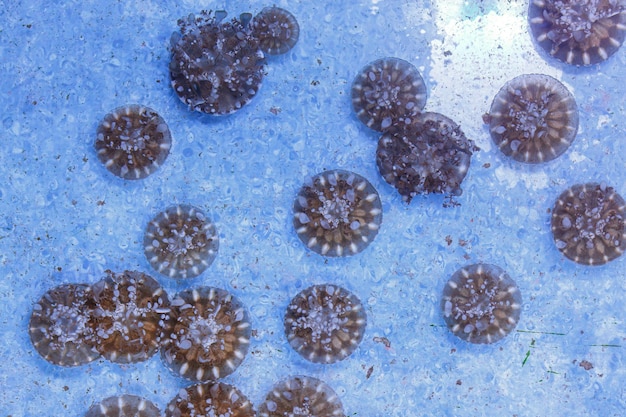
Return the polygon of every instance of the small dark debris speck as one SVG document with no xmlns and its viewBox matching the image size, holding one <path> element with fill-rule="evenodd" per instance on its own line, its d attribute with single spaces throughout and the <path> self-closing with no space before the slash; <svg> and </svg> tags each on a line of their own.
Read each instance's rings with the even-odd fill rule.
<svg viewBox="0 0 626 417">
<path fill-rule="evenodd" d="M 583 368 L 588 371 L 591 369 L 593 369 L 593 367 L 592 363 L 586 360 L 582 360 L 579 364 L 579 366 Z"/>
<path fill-rule="evenodd" d="M 389 340 L 385 337 L 374 337 L 373 340 L 375 342 L 384 344 L 386 348 L 390 348 L 391 344 Z"/>
</svg>

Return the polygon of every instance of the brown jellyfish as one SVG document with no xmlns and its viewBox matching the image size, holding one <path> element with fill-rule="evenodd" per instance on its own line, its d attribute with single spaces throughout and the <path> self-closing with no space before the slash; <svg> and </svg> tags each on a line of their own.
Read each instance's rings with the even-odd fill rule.
<svg viewBox="0 0 626 417">
<path fill-rule="evenodd" d="M 275 6 L 270 7 L 266 7 L 252 19 L 251 28 L 253 35 L 259 39 L 259 45 L 262 51 L 270 55 L 276 55 L 283 54 L 291 50 L 298 40 L 299 36 L 299 25 L 293 14 L 286 10 Z"/>
<path fill-rule="evenodd" d="M 121 273 L 106 271 L 106 276 L 92 286 L 92 293 L 95 307 L 89 322 L 96 334 L 98 351 L 108 360 L 118 363 L 130 363 L 143 361 L 149 358 L 159 349 L 168 324 L 170 309 L 168 296 L 159 284 L 152 277 L 137 271 L 125 271 Z"/>
<path fill-rule="evenodd" d="M 535 164 L 553 160 L 565 152 L 576 137 L 579 118 L 577 105 L 573 96 L 565 86 L 557 80 L 549 76 L 540 74 L 527 74 L 516 77 L 505 84 L 495 96 L 487 118 L 492 140 L 504 154 L 520 162 Z"/>
<path fill-rule="evenodd" d="M 373 130 L 383 132 L 392 127 L 412 123 L 413 119 L 419 114 L 425 105 L 427 96 L 425 84 L 421 75 L 415 66 L 404 60 L 390 57 L 376 60 L 367 65 L 358 73 L 353 82 L 351 92 L 353 108 L 359 120 Z"/>
<path fill-rule="evenodd" d="M 171 136 L 168 126 L 161 116 L 153 109 L 139 105 L 127 105 L 114 110 L 105 117 L 98 127 L 94 145 L 99 159 L 108 170 L 115 175 L 124 179 L 131 180 L 143 179 L 157 170 L 164 162 L 169 154 L 171 146 Z"/>
<path fill-rule="evenodd" d="M 312 286 L 304 290 L 294 297 L 288 306 L 284 319 L 285 334 L 291 347 L 309 361 L 328 364 L 342 360 L 354 352 L 362 340 L 364 335 L 367 319 L 365 311 L 359 299 L 353 294 L 338 286 L 328 284 Z"/>
<path fill-rule="evenodd" d="M 440 113 L 421 113 L 412 123 L 398 128 L 394 128 L 383 134 L 379 140 L 376 156 L 377 167 L 385 181 L 396 188 L 404 200 L 408 203 L 418 194 L 445 194 L 450 197 L 460 195 L 462 191 L 460 185 L 467 173 L 473 152 L 478 150 L 473 141 L 467 138 L 456 123 Z"/>
<path fill-rule="evenodd" d="M 221 382 L 207 382 L 193 385 L 180 390 L 178 395 L 169 403 L 166 409 L 165 417 L 185 417 L 208 416 L 243 417 L 256 417 L 256 414 L 251 403 L 243 393 L 235 387 Z"/>
<path fill-rule="evenodd" d="M 375 237 L 382 222 L 382 205 L 377 191 L 365 178 L 352 172 L 340 170 L 331 170 L 316 175 L 305 183 L 294 202 L 294 214 L 293 223 L 298 236 L 307 247 L 315 252 L 324 256 L 335 257 L 353 255 L 365 249 Z"/>
<path fill-rule="evenodd" d="M 197 276 L 206 270 L 214 261 L 219 247 L 219 240 L 214 223 L 199 208 L 189 205 L 177 205 L 169 207 L 152 219 L 146 228 L 144 239 L 144 252 L 151 266 L 157 271 L 172 278 L 188 278 Z"/>
<path fill-rule="evenodd" d="M 211 287 L 199 287 L 181 292 L 172 301 L 172 327 L 161 351 L 162 360 L 174 373 L 188 379 L 199 381 L 216 380 L 232 373 L 242 362 L 248 350 L 251 332 L 250 323 L 247 311 L 240 301 L 225 290 Z"/>
<path fill-rule="evenodd" d="M 306 376 L 292 376 L 287 379 L 277 383 L 267 395 L 265 401 L 259 408 L 259 417 L 273 417 L 296 416 L 319 417 L 343 417 L 345 416 L 341 402 L 332 388 L 325 383 L 315 378 Z"/>
<path fill-rule="evenodd" d="M 557 200 L 552 211 L 551 227 L 556 247 L 569 259 L 580 264 L 589 265 L 601 265 L 620 257 L 626 249 L 626 232 L 625 227 L 626 205 L 624 200 L 614 189 L 603 184 L 592 183 L 574 185 L 562 193 Z"/>
<path fill-rule="evenodd" d="M 182 102 L 189 106 L 190 110 L 217 115 L 230 114 L 240 109 L 256 95 L 263 79 L 265 59 L 258 40 L 245 20 L 232 19 L 231 21 L 222 22 L 226 15 L 225 11 L 209 12 L 203 11 L 198 18 L 191 14 L 185 19 L 180 19 L 178 23 L 181 32 L 174 32 L 170 40 L 172 55 L 169 67 L 172 87 Z"/>
<path fill-rule="evenodd" d="M 574 1 L 556 0 L 531 0 L 528 13 L 528 19 L 533 37 L 538 45 L 553 57 L 565 63 L 579 66 L 596 64 L 606 60 L 620 48 L 624 41 L 626 30 L 626 3 L 622 0 L 578 0 Z"/>
<path fill-rule="evenodd" d="M 468 342 L 479 344 L 490 344 L 498 341 L 510 333 L 516 326 L 519 321 L 522 303 L 522 297 L 517 285 L 504 270 L 497 266 L 486 264 L 474 264 L 462 268 L 455 272 L 446 284 L 444 288 L 441 300 L 441 307 L 445 323 L 454 335 Z"/>
<path fill-rule="evenodd" d="M 94 405 L 86 412 L 85 417 L 126 417 L 130 416 L 137 417 L 161 417 L 160 410 L 150 401 L 142 397 L 126 394 L 125 395 L 109 397 Z"/>
<path fill-rule="evenodd" d="M 89 325 L 89 320 L 95 306 L 92 300 L 90 287 L 85 284 L 63 284 L 46 292 L 34 306 L 29 324 L 29 333 L 32 344 L 40 355 L 50 363 L 62 366 L 79 366 L 90 362 L 98 358 L 100 354 L 96 348 L 96 338 L 94 330 Z"/>
</svg>

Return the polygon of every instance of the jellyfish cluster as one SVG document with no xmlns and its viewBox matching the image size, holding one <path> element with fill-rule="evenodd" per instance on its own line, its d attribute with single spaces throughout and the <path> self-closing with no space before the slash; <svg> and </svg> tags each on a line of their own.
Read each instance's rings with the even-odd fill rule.
<svg viewBox="0 0 626 417">
<path fill-rule="evenodd" d="M 276 7 L 267 7 L 254 17 L 247 13 L 229 21 L 225 20 L 227 12 L 219 11 L 214 13 L 204 11 L 198 16 L 191 14 L 186 18 L 178 21 L 180 32 L 174 32 L 170 40 L 172 55 L 169 67 L 172 87 L 179 98 L 192 110 L 208 114 L 223 115 L 234 113 L 250 102 L 260 89 L 264 74 L 265 54 L 274 55 L 286 53 L 295 45 L 299 37 L 299 27 L 296 19 L 289 11 Z"/>
<path fill-rule="evenodd" d="M 198 383 L 182 389 L 167 405 L 164 412 L 165 417 L 198 417 L 202 416 L 255 417 L 273 417 L 296 416 L 319 417 L 345 417 L 341 402 L 334 390 L 321 380 L 303 375 L 296 375 L 276 383 L 266 397 L 265 401 L 260 405 L 258 415 L 249 399 L 237 388 L 226 383 L 214 381 Z M 86 413 L 84 417 L 159 417 L 163 415 L 157 406 L 149 400 L 135 395 L 125 394 L 124 395 L 109 397 L 93 405 Z"/>
<path fill-rule="evenodd" d="M 244 305 L 230 293 L 222 289 L 202 286 L 182 291 L 171 299 L 157 281 L 148 275 L 137 271 L 125 271 L 121 273 L 106 271 L 105 277 L 92 284 L 65 284 L 47 291 L 34 306 L 28 329 L 34 346 L 47 362 L 62 366 L 80 366 L 101 357 L 120 364 L 141 362 L 147 360 L 160 350 L 163 363 L 176 374 L 188 379 L 198 381 L 216 380 L 231 373 L 241 364 L 247 353 L 251 329 L 247 311 Z"/>
<path fill-rule="evenodd" d="M 418 194 L 443 194 L 449 199 L 444 205 L 457 205 L 453 197 L 461 195 L 462 191 L 460 186 L 469 168 L 472 154 L 479 150 L 471 139 L 467 138 L 456 123 L 446 116 L 436 113 L 423 111 L 427 98 L 426 86 L 420 73 L 414 65 L 404 60 L 392 56 L 373 61 L 359 71 L 352 83 L 352 105 L 358 120 L 374 131 L 381 132 L 376 153 L 376 161 L 380 174 L 386 182 L 396 188 L 404 201 L 408 203 Z"/>
<path fill-rule="evenodd" d="M 226 11 L 202 11 L 198 16 L 191 14 L 178 20 L 179 31 L 175 31 L 170 38 L 171 59 L 169 65 L 171 85 L 176 95 L 190 110 L 213 115 L 227 115 L 235 112 L 251 101 L 258 92 L 265 74 L 266 55 L 283 55 L 293 48 L 299 39 L 299 25 L 295 17 L 287 10 L 273 6 L 266 7 L 254 17 L 249 13 L 244 13 L 238 18 L 226 20 Z M 154 110 L 143 105 L 129 104 L 115 109 L 105 116 L 98 128 L 94 146 L 99 160 L 111 173 L 125 180 L 141 180 L 154 173 L 165 161 L 172 145 L 172 137 L 166 121 Z"/>
<path fill-rule="evenodd" d="M 157 351 L 167 330 L 169 317 L 169 298 L 155 279 L 138 271 L 125 271 L 121 273 L 106 271 L 105 277 L 90 285 L 81 283 L 64 284 L 47 291 L 35 305 L 29 323 L 29 331 L 33 344 L 42 357 L 51 363 L 62 366 L 80 366 L 101 357 L 119 363 L 133 363 L 147 360 Z"/>
<path fill-rule="evenodd" d="M 141 246 L 147 263 L 158 278 L 136 270 L 108 271 L 96 283 L 66 283 L 50 289 L 34 304 L 27 329 L 34 348 L 46 362 L 63 367 L 79 367 L 101 358 L 121 365 L 146 361 L 159 352 L 165 368 L 192 384 L 180 390 L 165 408 L 165 416 L 257 416 L 254 407 L 241 390 L 220 380 L 235 372 L 247 357 L 253 334 L 251 315 L 240 299 L 224 289 L 203 285 L 188 286 L 170 297 L 156 278 L 171 279 L 183 287 L 204 274 L 217 258 L 220 241 L 216 225 L 202 207 L 185 203 L 170 205 L 147 221 Z M 463 182 L 471 169 L 471 157 L 480 150 L 451 117 L 427 110 L 427 87 L 417 67 L 402 58 L 388 57 L 373 60 L 357 73 L 351 85 L 351 102 L 354 118 L 379 137 L 374 158 L 381 178 L 395 189 L 406 205 L 418 196 L 445 195 L 444 206 L 459 208 Z M 259 93 L 267 57 L 290 52 L 300 37 L 300 27 L 294 15 L 274 5 L 227 21 L 225 11 L 205 11 L 182 18 L 170 40 L 171 59 L 169 66 L 172 90 L 190 110 L 216 116 L 238 112 Z M 572 146 L 580 125 L 576 98 L 562 82 L 544 74 L 521 74 L 501 86 L 483 120 L 497 150 L 509 164 L 548 164 L 562 156 Z M 364 176 L 344 169 L 325 169 L 306 180 L 293 201 L 291 223 L 296 247 L 326 258 L 356 257 L 372 245 L 382 225 L 384 198 Z M 366 308 L 356 294 L 330 280 L 301 289 L 284 308 L 284 340 L 295 358 L 327 367 L 355 356 L 367 330 Z M 587 66 L 605 61 L 621 47 L 626 33 L 626 4 L 620 0 L 531 0 L 528 11 L 529 30 L 540 50 L 566 65 Z M 444 283 L 439 302 L 441 319 L 457 343 L 490 344 L 502 341 L 520 323 L 523 300 L 520 287 L 502 267 L 493 264 L 479 263 L 462 266 Z M 614 188 L 600 181 L 569 186 L 557 199 L 550 213 L 555 252 L 580 265 L 603 265 L 620 257 L 626 249 L 626 203 Z M 94 146 L 98 159 L 109 172 L 124 180 L 145 180 L 160 169 L 172 148 L 172 133 L 163 118 L 150 107 L 133 103 L 110 111 L 98 126 Z M 340 399 L 328 384 L 310 376 L 294 375 L 277 382 L 258 407 L 258 416 L 345 416 Z M 85 416 L 159 416 L 161 411 L 149 400 L 126 393 L 94 404 Z"/>
<path fill-rule="evenodd" d="M 34 306 L 29 325 L 29 331 L 33 345 L 43 358 L 53 364 L 63 366 L 80 366 L 100 357 L 121 364 L 141 362 L 147 360 L 160 350 L 164 364 L 176 374 L 189 379 L 198 381 L 215 380 L 231 373 L 240 365 L 246 355 L 251 330 L 246 308 L 233 295 L 222 289 L 203 286 L 182 291 L 171 299 L 157 281 L 148 275 L 137 271 L 125 271 L 121 273 L 106 271 L 106 276 L 92 284 L 64 284 L 47 291 Z"/>
</svg>

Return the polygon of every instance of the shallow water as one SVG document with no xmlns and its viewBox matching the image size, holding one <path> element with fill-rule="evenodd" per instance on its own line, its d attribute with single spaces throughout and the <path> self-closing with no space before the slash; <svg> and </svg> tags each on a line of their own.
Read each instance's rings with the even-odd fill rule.
<svg viewBox="0 0 626 417">
<path fill-rule="evenodd" d="M 106 270 L 134 269 L 153 275 L 170 294 L 201 284 L 228 289 L 248 307 L 253 329 L 249 352 L 241 366 L 223 380 L 240 388 L 257 408 L 274 383 L 288 375 L 305 374 L 325 381 L 339 394 L 347 416 L 586 415 L 618 416 L 626 414 L 624 256 L 601 267 L 582 266 L 566 259 L 553 245 L 549 212 L 559 194 L 573 183 L 605 182 L 626 195 L 624 48 L 600 65 L 575 70 L 548 59 L 532 45 L 524 1 L 280 1 L 272 2 L 293 12 L 300 24 L 300 40 L 288 54 L 268 58 L 263 85 L 250 103 L 231 116 L 213 117 L 190 112 L 170 89 L 168 41 L 178 19 L 206 8 L 227 9 L 231 17 L 271 5 L 254 1 L 229 2 L 67 1 L 62 5 L 35 0 L 6 3 L 0 12 L 0 86 L 2 90 L 0 176 L 0 349 L 0 416 L 83 415 L 92 404 L 110 396 L 130 393 L 148 398 L 162 410 L 187 382 L 171 374 L 156 356 L 142 363 L 121 366 L 101 359 L 79 368 L 62 368 L 46 363 L 32 347 L 27 329 L 33 305 L 50 287 L 69 282 L 96 283 Z M 370 61 L 391 55 L 412 62 L 421 72 L 429 92 L 425 109 L 449 116 L 482 149 L 474 154 L 457 207 L 444 208 L 442 196 L 415 197 L 409 206 L 379 175 L 374 156 L 379 135 L 361 124 L 351 109 L 350 86 L 357 72 Z M 575 96 L 580 114 L 579 132 L 571 147 L 556 160 L 540 165 L 524 165 L 506 158 L 493 146 L 482 116 L 504 82 L 524 73 L 543 73 L 561 80 Z M 304 248 L 292 227 L 292 202 L 306 178 L 328 169 L 353 170 L 368 179 L 380 194 L 384 220 L 375 241 L 361 253 L 348 258 L 325 258 Z M 479 262 L 498 264 L 516 281 L 524 298 L 519 325 L 509 336 L 494 345 L 473 345 L 456 338 L 446 327 L 438 305 L 445 281 L 460 267 Z M 291 349 L 283 333 L 283 316 L 290 299 L 309 285 L 331 282 L 344 287 L 363 300 L 369 321 L 360 347 L 346 360 L 327 365 L 309 363 Z M 134 103 L 152 107 L 166 120 L 172 133 L 172 149 L 163 167 L 142 181 L 125 181 L 111 175 L 99 162 L 93 147 L 97 125 L 113 108 Z M 179 282 L 153 272 L 142 248 L 145 225 L 159 212 L 175 203 L 198 205 L 215 221 L 220 240 L 218 257 L 206 272 L 193 279 Z"/>
</svg>

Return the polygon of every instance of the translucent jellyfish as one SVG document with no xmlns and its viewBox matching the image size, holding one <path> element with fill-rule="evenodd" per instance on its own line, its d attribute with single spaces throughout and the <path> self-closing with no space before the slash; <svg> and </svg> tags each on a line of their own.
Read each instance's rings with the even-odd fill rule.
<svg viewBox="0 0 626 417">
<path fill-rule="evenodd" d="M 367 65 L 358 73 L 353 82 L 351 92 L 353 108 L 359 120 L 371 129 L 382 132 L 392 127 L 411 123 L 416 116 L 425 106 L 427 96 L 426 87 L 421 75 L 415 66 L 402 59 L 389 57 L 376 60 Z"/>
<path fill-rule="evenodd" d="M 274 6 L 270 7 L 266 7 L 252 19 L 252 34 L 259 39 L 259 45 L 262 51 L 270 55 L 274 55 L 283 54 L 291 50 L 298 40 L 300 31 L 298 22 L 290 12 L 284 9 Z"/>
<path fill-rule="evenodd" d="M 147 360 L 160 348 L 162 340 L 166 331 L 169 318 L 170 309 L 168 296 L 159 284 L 152 277 L 137 271 L 125 271 L 121 274 L 106 270 L 107 275 L 91 287 L 95 306 L 89 323 L 94 329 L 97 339 L 97 350 L 108 360 L 119 363 L 129 363 Z"/>
<path fill-rule="evenodd" d="M 98 127 L 94 145 L 99 159 L 110 172 L 119 177 L 130 180 L 143 179 L 157 170 L 164 162 L 169 154 L 171 146 L 171 134 L 165 121 L 153 110 L 147 107 L 139 105 L 127 105 L 116 109 L 107 115 Z"/>
<path fill-rule="evenodd" d="M 240 301 L 224 290 L 210 287 L 199 287 L 181 292 L 172 301 L 172 320 L 173 326 L 169 335 L 166 339 L 161 351 L 162 360 L 174 373 L 188 379 L 199 381 L 216 380 L 232 373 L 242 362 L 248 350 L 251 332 L 249 317 L 247 311 Z"/>
<path fill-rule="evenodd" d="M 352 172 L 340 170 L 331 170 L 316 175 L 302 187 L 294 203 L 294 214 L 293 223 L 299 238 L 308 248 L 321 255 L 332 257 L 354 255 L 365 249 L 376 236 L 382 221 L 382 205 L 377 191 L 365 178 Z"/>
<path fill-rule="evenodd" d="M 556 247 L 569 259 L 580 264 L 589 265 L 601 265 L 620 257 L 626 249 L 626 235 L 625 226 L 626 204 L 624 200 L 614 189 L 603 184 L 592 183 L 574 185 L 562 193 L 557 200 L 552 211 L 551 227 Z"/>
<path fill-rule="evenodd" d="M 626 30 L 626 2 L 622 0 L 531 0 L 528 13 L 528 19 L 533 37 L 538 45 L 552 56 L 568 64 L 579 66 L 597 64 L 607 59 L 619 49 L 624 41 Z"/>
<path fill-rule="evenodd" d="M 278 417 L 293 416 L 322 417 L 345 417 L 343 407 L 338 397 L 331 387 L 318 379 L 306 376 L 292 376 L 287 379 L 277 383 L 267 395 L 265 401 L 259 408 L 259 417 Z"/>
<path fill-rule="evenodd" d="M 411 124 L 392 129 L 382 135 L 379 140 L 376 156 L 378 169 L 385 181 L 396 188 L 404 200 L 409 203 L 416 195 L 434 193 L 457 197 L 462 191 L 460 186 L 468 171 L 473 153 L 478 150 L 473 141 L 467 138 L 456 123 L 441 114 L 427 112 L 417 116 Z"/>
<path fill-rule="evenodd" d="M 214 223 L 199 208 L 189 205 L 178 205 L 169 207 L 158 215 L 147 225 L 144 237 L 144 252 L 151 266 L 157 271 L 172 278 L 188 278 L 197 276 L 206 270 L 212 263 L 217 255 L 219 240 Z"/>
<path fill-rule="evenodd" d="M 462 268 L 455 272 L 446 284 L 444 288 L 441 300 L 441 307 L 445 323 L 455 336 L 469 342 L 479 344 L 490 344 L 498 341 L 510 333 L 516 326 L 519 321 L 522 303 L 522 297 L 517 285 L 504 270 L 497 266 L 486 264 L 474 264 Z"/>
<path fill-rule="evenodd" d="M 190 109 L 208 114 L 223 115 L 238 111 L 256 95 L 263 79 L 265 59 L 257 38 L 253 35 L 250 27 L 245 21 L 234 19 L 226 22 L 222 22 L 226 15 L 223 11 L 212 13 L 203 11 L 199 17 L 192 15 L 178 21 L 181 32 L 175 32 L 170 39 L 172 55 L 169 67 L 172 87 L 182 102 L 188 105 Z"/>
<path fill-rule="evenodd" d="M 529 74 L 516 77 L 505 84 L 496 95 L 487 116 L 492 140 L 504 154 L 520 162 L 535 164 L 553 160 L 565 152 L 574 140 L 577 134 L 579 117 L 577 105 L 573 96 L 563 84 L 550 76 L 538 74 Z"/>
<path fill-rule="evenodd" d="M 85 284 L 63 284 L 46 292 L 34 306 L 29 324 L 29 333 L 33 346 L 42 357 L 51 363 L 62 366 L 79 366 L 90 362 L 101 356 L 96 347 L 95 331 L 89 325 L 89 321 L 94 305 L 91 295 L 91 288 Z"/>
<path fill-rule="evenodd" d="M 178 394 L 168 405 L 165 412 L 166 417 L 190 417 L 194 416 L 237 417 L 256 417 L 256 414 L 251 403 L 243 393 L 235 387 L 221 382 L 207 382 L 197 384 L 181 389 Z"/>
<path fill-rule="evenodd" d="M 133 395 L 125 394 L 125 395 L 109 397 L 99 403 L 93 405 L 84 416 L 86 417 L 161 417 L 160 410 L 150 401 L 144 398 Z"/>
<path fill-rule="evenodd" d="M 291 346 L 307 360 L 318 363 L 333 363 L 344 359 L 355 351 L 363 338 L 367 320 L 365 311 L 360 301 L 355 295 L 340 287 L 330 284 L 313 286 L 304 290 L 291 300 L 286 312 L 284 320 L 285 334 Z"/>
</svg>

